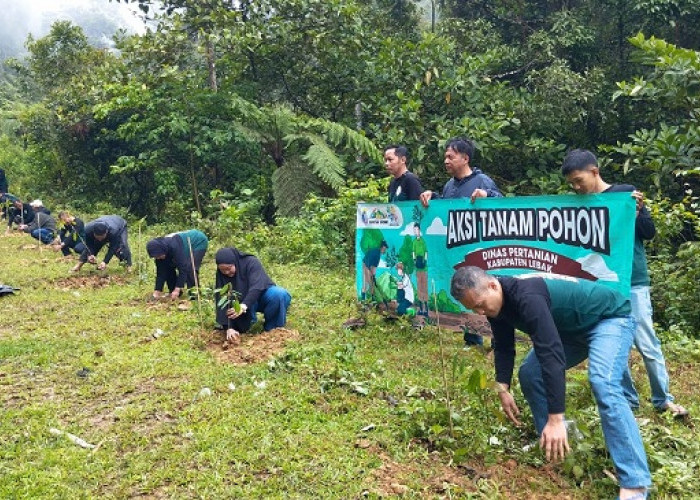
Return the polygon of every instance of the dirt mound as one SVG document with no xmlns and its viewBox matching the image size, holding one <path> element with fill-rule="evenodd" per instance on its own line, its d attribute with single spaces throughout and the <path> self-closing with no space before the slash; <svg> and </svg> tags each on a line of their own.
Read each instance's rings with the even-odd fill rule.
<svg viewBox="0 0 700 500">
<path fill-rule="evenodd" d="M 122 276 L 106 275 L 102 275 L 92 274 L 94 275 L 78 276 L 71 276 L 59 279 L 55 282 L 57 286 L 64 291 L 67 291 L 73 289 L 97 289 L 112 285 L 119 285 L 127 283 L 127 278 Z"/>
<path fill-rule="evenodd" d="M 216 330 L 211 333 L 211 337 L 207 343 L 207 349 L 220 361 L 240 365 L 244 365 L 268 360 L 283 351 L 288 343 L 300 339 L 299 331 L 283 328 L 278 328 L 267 332 L 256 334 L 242 334 L 240 344 L 233 344 L 225 341 L 225 332 Z"/>
</svg>

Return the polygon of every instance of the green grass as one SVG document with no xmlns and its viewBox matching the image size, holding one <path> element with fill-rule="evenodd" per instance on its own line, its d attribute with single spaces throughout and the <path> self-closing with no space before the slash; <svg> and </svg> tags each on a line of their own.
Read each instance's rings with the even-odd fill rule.
<svg viewBox="0 0 700 500">
<path fill-rule="evenodd" d="M 0 498 L 253 497 L 357 498 L 363 495 L 472 498 L 613 497 L 617 489 L 604 472 L 613 468 L 606 456 L 584 371 L 569 374 L 569 415 L 576 419 L 587 438 L 563 464 L 545 464 L 539 450 L 525 452 L 521 448 L 535 439 L 521 396 L 518 400 L 528 425 L 517 430 L 505 422 L 492 392 L 469 384 L 473 372 L 492 378 L 492 358 L 479 350 L 463 350 L 459 333 L 442 332 L 448 385 L 452 395 L 454 433 L 450 433 L 442 379 L 440 347 L 436 328 L 416 331 L 406 322 L 387 323 L 376 313 L 367 314 L 368 327 L 350 332 L 342 328 L 343 321 L 358 314 L 353 297 L 353 277 L 345 270 L 322 270 L 298 266 L 267 266 L 272 277 L 294 295 L 288 327 L 299 331 L 301 337 L 269 359 L 241 366 L 225 363 L 206 348 L 214 338 L 212 304 L 204 304 L 204 332 L 196 308 L 181 312 L 175 305 L 154 307 L 146 301 L 152 286 L 152 264 L 141 256 L 142 270 L 129 276 L 114 261 L 106 270 L 114 283 L 94 289 L 66 281 L 71 264 L 46 248 L 22 249 L 34 241 L 25 236 L 0 237 L 0 282 L 23 288 L 17 295 L 0 298 Z M 659 497 L 679 497 L 700 490 L 700 440 L 695 429 L 657 414 L 645 403 L 639 417 L 650 420 L 642 427 Z M 699 346 L 693 343 L 680 349 L 668 348 L 669 366 L 674 370 L 672 382 L 677 398 L 697 415 L 700 409 L 693 381 L 698 379 Z M 64 437 L 48 433 L 53 426 L 99 446 L 96 450 L 82 449 Z M 202 283 L 211 287 L 214 273 L 213 247 L 202 268 Z M 643 368 L 637 361 L 634 375 L 645 397 L 649 394 Z M 93 280 L 103 275 L 86 266 L 80 276 Z M 166 333 L 162 338 L 146 341 L 158 327 Z M 91 370 L 85 379 L 76 375 L 83 367 Z M 211 388 L 212 396 L 198 396 L 203 387 Z"/>
</svg>

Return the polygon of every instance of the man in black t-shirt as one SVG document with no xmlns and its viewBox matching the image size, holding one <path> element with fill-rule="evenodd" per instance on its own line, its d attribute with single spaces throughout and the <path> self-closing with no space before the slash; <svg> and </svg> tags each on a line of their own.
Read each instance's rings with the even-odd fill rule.
<svg viewBox="0 0 700 500">
<path fill-rule="evenodd" d="M 387 171 L 392 177 L 389 187 L 388 201 L 391 203 L 401 201 L 414 200 L 418 200 L 420 195 L 423 190 L 421 183 L 418 177 L 407 169 L 407 160 L 408 152 L 406 146 L 396 145 L 391 145 L 386 148 L 384 154 L 385 167 Z"/>
<path fill-rule="evenodd" d="M 690 413 L 680 404 L 675 403 L 669 387 L 669 377 L 660 341 L 656 334 L 653 323 L 653 312 L 650 294 L 650 280 L 644 241 L 651 240 L 655 235 L 656 229 L 649 211 L 645 206 L 643 194 L 630 184 L 609 184 L 602 177 L 596 156 L 590 151 L 583 149 L 575 149 L 568 153 L 562 165 L 562 174 L 577 194 L 593 194 L 615 192 L 630 192 L 637 202 L 637 214 L 634 221 L 635 233 L 630 296 L 633 315 L 637 323 L 634 344 L 643 359 L 650 383 L 652 404 L 660 411 L 668 411 L 677 418 L 684 418 Z M 639 407 L 639 397 L 628 368 L 622 382 L 625 396 L 634 411 Z"/>
</svg>

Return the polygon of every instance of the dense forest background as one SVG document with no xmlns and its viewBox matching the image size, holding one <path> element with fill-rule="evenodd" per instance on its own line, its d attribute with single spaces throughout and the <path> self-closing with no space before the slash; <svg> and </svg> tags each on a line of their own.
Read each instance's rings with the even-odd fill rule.
<svg viewBox="0 0 700 500">
<path fill-rule="evenodd" d="M 695 118 L 700 111 L 700 0 L 537 1 L 517 0 L 238 0 L 170 0 L 156 3 L 142 0 L 130 2 L 149 22 L 143 34 L 116 33 L 111 44 L 91 42 L 84 28 L 69 21 L 55 21 L 47 35 L 25 40 L 26 56 L 6 59 L 0 73 L 0 167 L 6 170 L 12 192 L 24 198 L 35 197 L 90 213 L 113 211 L 150 221 L 207 225 L 212 230 L 252 233 L 250 244 L 268 243 L 272 223 L 291 232 L 291 243 L 279 255 L 343 262 L 352 253 L 352 206 L 357 199 L 384 198 L 385 178 L 380 149 L 390 143 L 404 143 L 411 152 L 411 167 L 431 190 L 445 182 L 441 147 L 450 136 L 467 135 L 477 143 L 476 165 L 494 177 L 504 191 L 514 194 L 553 193 L 567 190 L 558 171 L 567 148 L 586 147 L 600 155 L 605 180 L 633 183 L 646 193 L 660 233 L 651 249 L 653 272 L 670 279 L 669 290 L 656 292 L 655 305 L 666 325 L 697 335 L 700 315 L 679 304 L 700 300 L 697 284 L 700 255 L 697 245 L 700 129 Z"/>
</svg>

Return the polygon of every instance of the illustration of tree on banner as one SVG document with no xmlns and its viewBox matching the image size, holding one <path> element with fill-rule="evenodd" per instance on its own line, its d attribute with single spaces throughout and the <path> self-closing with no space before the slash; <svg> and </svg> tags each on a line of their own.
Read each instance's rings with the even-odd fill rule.
<svg viewBox="0 0 700 500">
<path fill-rule="evenodd" d="M 406 235 L 400 248 L 398 254 L 398 258 L 399 262 L 403 263 L 404 267 L 404 272 L 409 275 L 410 275 L 414 272 L 415 268 L 413 257 L 413 240 L 410 235 Z"/>
<path fill-rule="evenodd" d="M 384 237 L 381 231 L 377 229 L 370 228 L 363 230 L 362 235 L 360 242 L 360 248 L 363 254 L 366 254 L 370 250 L 374 248 L 379 248 Z"/>
</svg>

